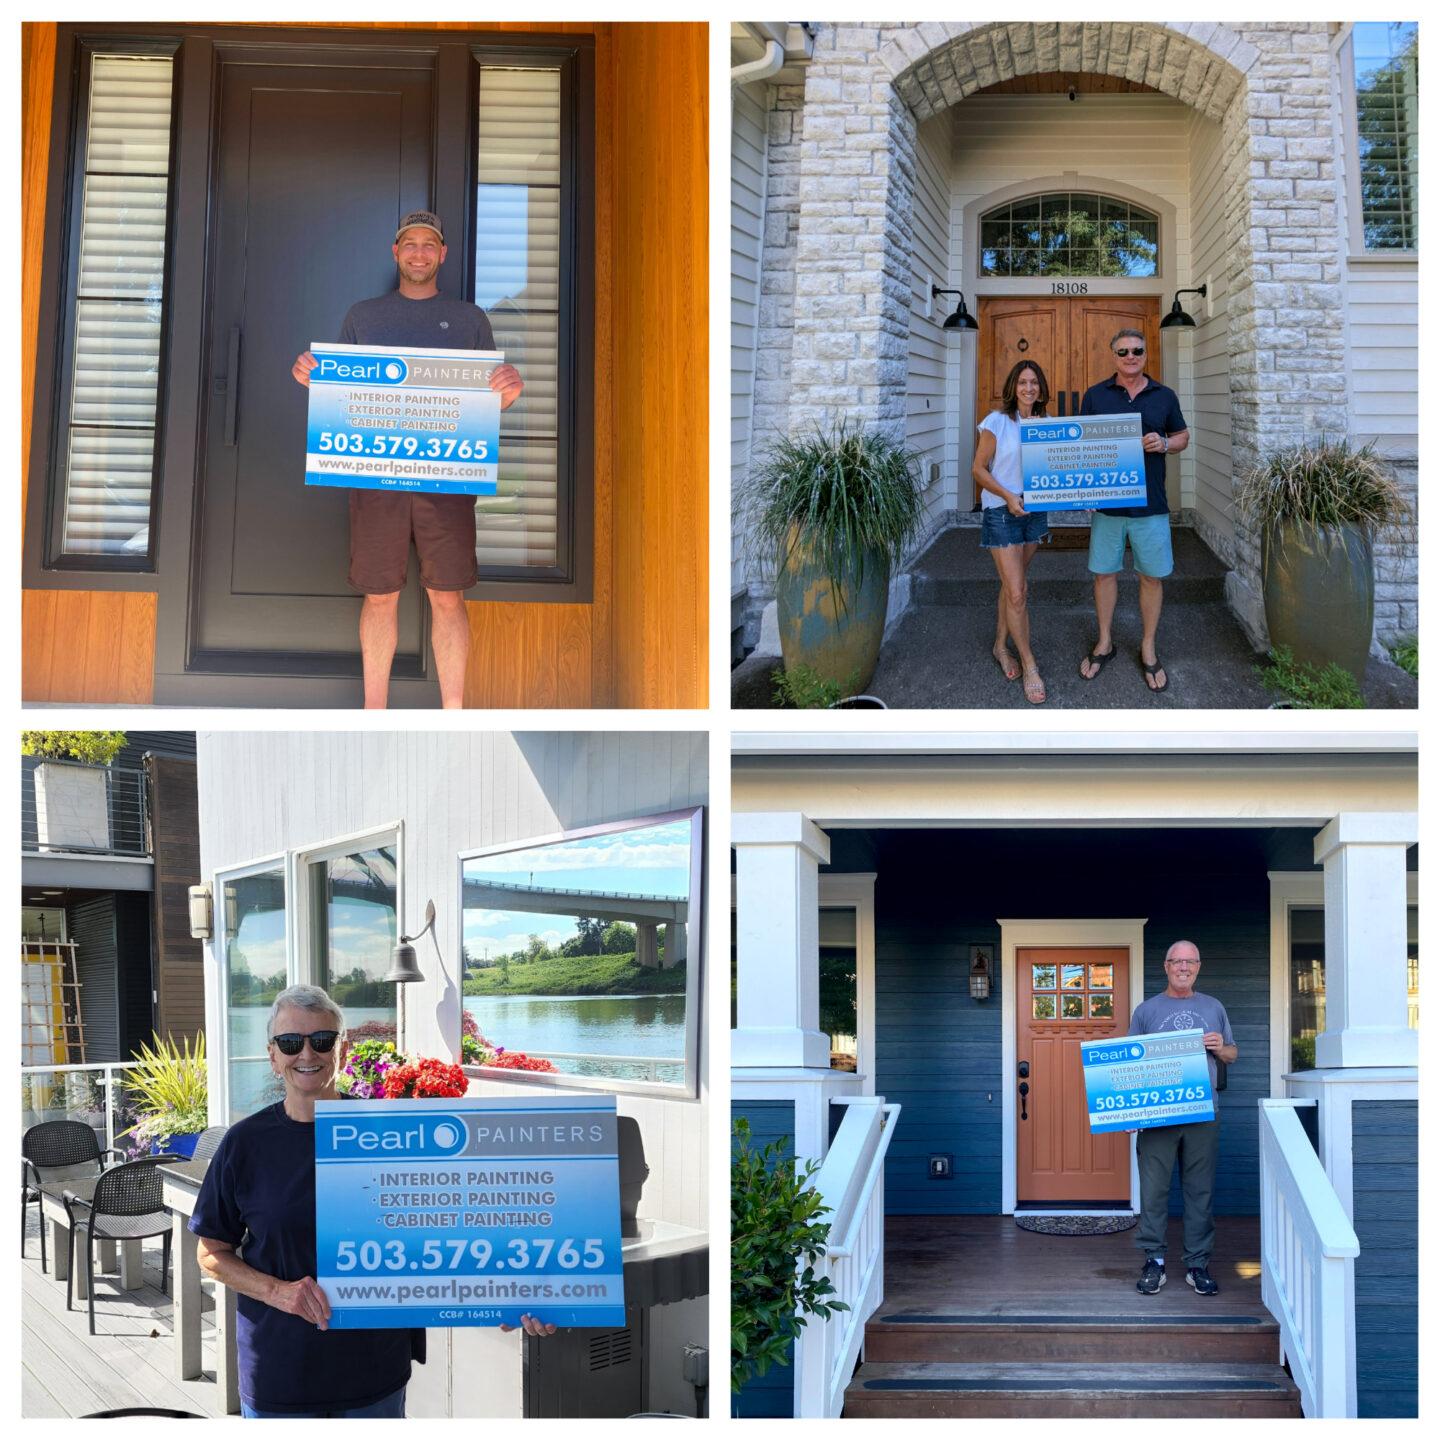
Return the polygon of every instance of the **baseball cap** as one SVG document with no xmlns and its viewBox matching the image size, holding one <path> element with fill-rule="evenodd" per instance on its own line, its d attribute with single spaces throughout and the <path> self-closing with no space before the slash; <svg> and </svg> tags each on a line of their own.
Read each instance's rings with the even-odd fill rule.
<svg viewBox="0 0 1440 1440">
<path fill-rule="evenodd" d="M 419 209 L 406 215 L 400 221 L 395 236 L 396 243 L 405 231 L 411 228 L 428 228 L 435 232 L 443 245 L 444 239 L 442 226 L 438 216 L 431 212 Z"/>
</svg>

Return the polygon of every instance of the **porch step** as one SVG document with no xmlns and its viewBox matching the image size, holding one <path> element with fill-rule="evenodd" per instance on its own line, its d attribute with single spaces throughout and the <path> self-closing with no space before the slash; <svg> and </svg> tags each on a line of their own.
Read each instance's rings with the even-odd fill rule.
<svg viewBox="0 0 1440 1440">
<path fill-rule="evenodd" d="M 962 525 L 942 532 L 912 566 L 912 600 L 919 606 L 976 606 L 995 610 L 997 583 L 993 560 L 979 544 L 977 529 Z M 1165 605 L 1217 603 L 1223 601 L 1226 567 L 1189 527 L 1172 528 L 1175 569 L 1165 582 Z M 1030 605 L 1091 606 L 1094 600 L 1086 548 L 1041 547 L 1028 572 Z M 1139 584 L 1132 568 L 1121 571 L 1118 583 L 1127 593 Z"/>
<path fill-rule="evenodd" d="M 1270 1315 L 1204 1316 L 1085 1314 L 931 1314 L 892 1312 L 874 1316 L 866 1327 L 865 1354 L 870 1362 L 1004 1362 L 1021 1355 L 1043 1362 L 1102 1362 L 1118 1353 L 1137 1363 L 1204 1362 L 1269 1365 L 1278 1358 L 1278 1325 Z"/>
<path fill-rule="evenodd" d="M 1135 1364 L 1131 1363 L 1061 1364 L 1036 1359 L 1001 1363 L 866 1363 L 860 1366 L 846 1392 L 843 1414 L 847 1418 L 921 1417 L 1024 1418 L 1107 1417 L 1301 1418 L 1298 1390 L 1283 1368 L 1275 1364 L 1202 1363 Z"/>
</svg>

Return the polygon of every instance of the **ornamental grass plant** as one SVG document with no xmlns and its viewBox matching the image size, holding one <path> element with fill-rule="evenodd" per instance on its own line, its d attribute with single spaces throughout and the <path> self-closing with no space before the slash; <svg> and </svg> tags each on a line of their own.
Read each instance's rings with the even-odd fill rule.
<svg viewBox="0 0 1440 1440">
<path fill-rule="evenodd" d="M 204 1034 L 198 1035 L 192 1052 L 189 1036 L 185 1038 L 183 1049 L 171 1039 L 153 1035 L 154 1046 L 141 1045 L 137 1062 L 126 1072 L 122 1084 L 134 1106 L 138 1122 L 122 1134 L 132 1138 L 132 1153 L 143 1153 L 153 1143 L 163 1147 L 173 1135 L 186 1135 L 202 1133 L 208 1123 L 208 1081 Z"/>
<path fill-rule="evenodd" d="M 826 430 L 817 425 L 811 434 L 776 439 L 766 447 L 737 491 L 742 513 L 747 517 L 749 547 L 764 570 L 777 562 L 782 569 L 798 549 L 809 551 L 839 597 L 844 595 L 843 579 L 850 574 L 862 579 L 867 558 L 881 556 L 894 565 L 917 535 L 923 515 L 919 451 L 905 447 L 881 431 L 841 420 Z"/>
</svg>

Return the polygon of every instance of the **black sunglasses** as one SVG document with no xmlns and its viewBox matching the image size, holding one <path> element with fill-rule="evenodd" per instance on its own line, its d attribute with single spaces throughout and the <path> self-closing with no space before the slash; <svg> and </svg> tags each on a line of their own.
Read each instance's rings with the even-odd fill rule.
<svg viewBox="0 0 1440 1440">
<path fill-rule="evenodd" d="M 1142 347 L 1124 348 L 1116 349 L 1113 353 L 1117 356 L 1123 358 L 1129 356 L 1143 356 L 1146 348 Z"/>
<path fill-rule="evenodd" d="M 305 1035 L 297 1033 L 276 1034 L 271 1039 L 283 1055 L 292 1056 L 300 1054 L 307 1038 L 315 1054 L 328 1054 L 333 1050 L 340 1033 L 335 1030 L 321 1030 Z"/>
</svg>

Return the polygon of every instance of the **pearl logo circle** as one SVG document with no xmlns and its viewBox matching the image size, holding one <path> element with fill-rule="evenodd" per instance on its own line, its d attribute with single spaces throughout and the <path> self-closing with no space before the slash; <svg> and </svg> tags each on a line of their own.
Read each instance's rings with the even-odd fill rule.
<svg viewBox="0 0 1440 1440">
<path fill-rule="evenodd" d="M 438 1148 L 449 1148 L 455 1146 L 460 1140 L 460 1134 L 456 1126 L 447 1122 L 443 1122 L 436 1125 L 432 1132 L 432 1141 Z"/>
<path fill-rule="evenodd" d="M 400 379 L 403 373 L 401 368 L 397 363 L 391 362 L 386 367 L 385 373 L 387 377 L 392 380 L 396 380 Z"/>
</svg>

